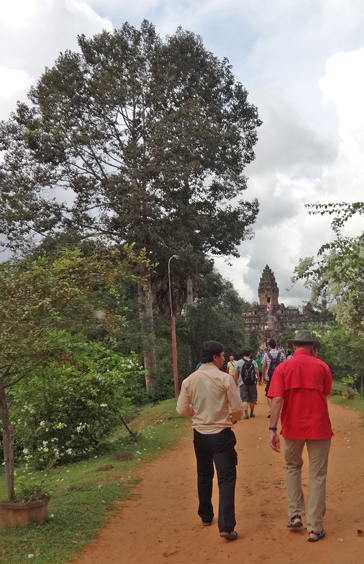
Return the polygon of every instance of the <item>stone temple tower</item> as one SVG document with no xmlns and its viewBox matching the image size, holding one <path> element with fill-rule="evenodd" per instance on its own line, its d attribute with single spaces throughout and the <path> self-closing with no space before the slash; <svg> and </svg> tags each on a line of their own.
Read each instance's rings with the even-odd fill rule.
<svg viewBox="0 0 364 564">
<path fill-rule="evenodd" d="M 264 349 L 271 337 L 279 341 L 280 336 L 287 328 L 292 327 L 292 335 L 295 328 L 302 327 L 313 321 L 308 312 L 300 311 L 298 307 L 288 306 L 278 302 L 279 296 L 279 289 L 273 271 L 266 265 L 261 276 L 258 288 L 259 303 L 257 302 L 252 308 L 244 314 L 245 324 L 247 331 L 253 333 L 260 341 Z"/>
<path fill-rule="evenodd" d="M 269 304 L 270 306 L 278 304 L 279 292 L 278 286 L 275 278 L 274 274 L 267 264 L 266 265 L 261 276 L 258 289 L 258 294 L 259 300 L 261 305 Z"/>
</svg>

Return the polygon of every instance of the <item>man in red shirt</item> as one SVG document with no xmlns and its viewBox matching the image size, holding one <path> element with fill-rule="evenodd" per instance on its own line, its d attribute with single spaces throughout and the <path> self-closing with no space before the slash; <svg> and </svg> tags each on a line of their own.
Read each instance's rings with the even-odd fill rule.
<svg viewBox="0 0 364 564">
<path fill-rule="evenodd" d="M 330 370 L 326 363 L 316 357 L 317 348 L 320 344 L 308 330 L 297 330 L 294 339 L 288 341 L 288 346 L 295 350 L 293 357 L 276 368 L 268 395 L 272 399 L 270 423 L 270 444 L 273 450 L 280 453 L 280 440 L 276 430 L 281 409 L 281 421 L 285 455 L 289 521 L 288 528 L 298 528 L 303 526 L 301 517 L 306 514 L 301 482 L 302 458 L 303 447 L 306 443 L 309 459 L 309 472 L 310 484 L 306 520 L 309 542 L 315 542 L 326 536 L 322 524 L 326 509 L 326 482 L 327 468 L 332 432 L 326 397 L 331 393 L 332 379 Z"/>
</svg>

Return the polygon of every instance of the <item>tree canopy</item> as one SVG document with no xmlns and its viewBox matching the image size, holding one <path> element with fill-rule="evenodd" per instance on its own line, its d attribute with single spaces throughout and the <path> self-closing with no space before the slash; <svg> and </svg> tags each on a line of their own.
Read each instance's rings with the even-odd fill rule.
<svg viewBox="0 0 364 564">
<path fill-rule="evenodd" d="M 19 104 L 9 121 L 0 125 L 0 148 L 6 152 L 0 175 L 1 200 L 0 229 L 7 237 L 7 243 L 12 249 L 34 245 L 34 238 L 69 228 L 81 231 L 83 236 L 98 233 L 106 234 L 117 242 L 134 242 L 158 260 L 176 250 L 189 265 L 192 253 L 237 254 L 237 246 L 243 238 L 247 237 L 258 210 L 257 202 L 235 201 L 246 188 L 245 165 L 254 159 L 253 147 L 257 139 L 256 129 L 260 124 L 255 107 L 248 103 L 246 90 L 235 80 L 227 60 L 220 61 L 204 48 L 201 38 L 180 28 L 163 42 L 150 22 L 144 21 L 139 31 L 126 23 L 113 33 L 103 32 L 89 39 L 82 35 L 78 39 L 80 53 L 68 51 L 60 55 L 52 68 L 46 70 L 29 94 L 31 105 Z"/>
<path fill-rule="evenodd" d="M 220 60 L 205 48 L 200 37 L 178 28 L 176 33 L 162 40 L 151 23 L 144 20 L 139 30 L 127 23 L 112 33 L 105 31 L 91 38 L 78 36 L 79 51 L 62 53 L 51 68 L 47 69 L 29 93 L 30 105 L 20 104 L 7 122 L 0 123 L 0 150 L 4 150 L 4 159 L 0 167 L 0 232 L 7 237 L 2 244 L 21 252 L 31 251 L 42 239 L 67 232 L 84 239 L 96 235 L 106 235 L 114 244 L 135 243 L 137 251 L 145 248 L 147 257 L 157 265 L 152 274 L 140 268 L 140 274 L 148 277 L 148 282 L 139 286 L 140 318 L 143 334 L 145 368 L 152 375 L 156 368 L 154 345 L 152 299 L 153 289 L 158 288 L 159 303 L 165 301 L 167 263 L 170 255 L 179 254 L 179 260 L 174 270 L 176 278 L 179 270 L 181 281 L 177 288 L 183 296 L 177 301 L 183 304 L 187 278 L 197 279 L 208 253 L 238 256 L 238 246 L 242 240 L 252 236 L 251 228 L 258 212 L 258 201 L 243 201 L 242 194 L 247 187 L 244 169 L 253 159 L 259 121 L 256 107 L 248 102 L 248 92 L 234 77 L 228 60 Z M 152 376 L 146 383 L 152 386 Z"/>
</svg>

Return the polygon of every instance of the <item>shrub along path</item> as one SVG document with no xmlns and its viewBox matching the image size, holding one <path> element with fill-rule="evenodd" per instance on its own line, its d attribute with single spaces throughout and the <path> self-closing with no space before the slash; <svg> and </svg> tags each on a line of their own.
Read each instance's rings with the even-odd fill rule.
<svg viewBox="0 0 364 564">
<path fill-rule="evenodd" d="M 75 564 L 139 564 L 144 561 L 150 564 L 228 564 L 240 564 L 244 561 L 254 564 L 309 563 L 322 564 L 363 564 L 364 538 L 359 531 L 364 531 L 364 482 L 363 478 L 364 458 L 364 430 L 361 417 L 358 413 L 330 403 L 329 408 L 334 431 L 329 466 L 326 516 L 325 521 L 326 538 L 316 543 L 307 543 L 305 530 L 294 532 L 287 529 L 287 508 L 283 453 L 277 454 L 269 447 L 267 409 L 263 390 L 260 386 L 256 418 L 239 422 L 235 427 L 239 460 L 236 502 L 238 540 L 230 543 L 219 537 L 216 516 L 212 527 L 202 527 L 196 512 L 197 507 L 195 462 L 190 429 L 186 424 L 185 436 L 176 447 L 161 458 L 146 465 L 141 475 L 142 481 L 134 490 L 134 499 L 125 502 L 96 540 L 85 549 Z M 305 458 L 304 471 L 304 490 L 308 492 L 307 462 Z M 217 512 L 217 490 L 215 486 L 214 505 Z"/>
</svg>

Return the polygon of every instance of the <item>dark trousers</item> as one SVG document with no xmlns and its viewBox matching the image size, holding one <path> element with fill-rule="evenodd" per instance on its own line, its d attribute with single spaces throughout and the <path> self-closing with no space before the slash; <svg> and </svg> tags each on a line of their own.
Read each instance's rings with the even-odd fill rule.
<svg viewBox="0 0 364 564">
<path fill-rule="evenodd" d="M 215 434 L 202 434 L 194 429 L 194 446 L 197 462 L 199 507 L 198 514 L 201 518 L 203 522 L 211 522 L 214 516 L 212 502 L 211 502 L 214 471 L 214 463 L 216 468 L 218 481 L 219 493 L 219 504 L 218 527 L 220 531 L 232 532 L 236 524 L 235 517 L 235 505 L 234 501 L 235 495 L 237 455 L 234 447 L 236 443 L 236 439 L 234 433 L 231 428 L 226 428 L 222 431 Z"/>
</svg>

